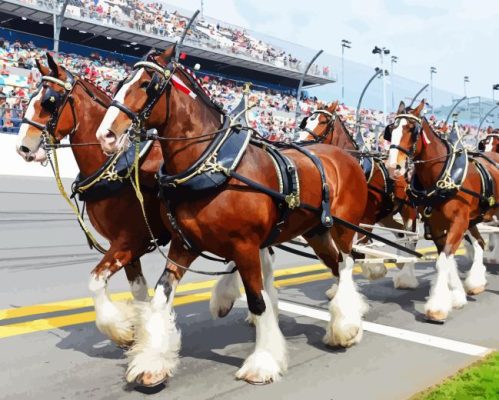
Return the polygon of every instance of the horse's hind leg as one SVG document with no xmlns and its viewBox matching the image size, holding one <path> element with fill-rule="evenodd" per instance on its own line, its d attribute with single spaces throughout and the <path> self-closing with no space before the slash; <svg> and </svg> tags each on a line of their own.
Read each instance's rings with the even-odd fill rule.
<svg viewBox="0 0 499 400">
<path fill-rule="evenodd" d="M 92 293 L 96 315 L 96 325 L 99 330 L 117 344 L 121 346 L 128 346 L 133 342 L 134 336 L 133 328 L 134 308 L 130 302 L 113 302 L 109 297 L 107 291 L 107 284 L 110 277 L 125 265 L 127 266 L 131 261 L 132 257 L 131 253 L 127 251 L 115 251 L 112 247 L 105 255 L 99 264 L 92 271 L 89 283 L 89 288 Z"/>
<path fill-rule="evenodd" d="M 476 295 L 483 292 L 487 283 L 486 276 L 486 268 L 483 262 L 483 256 L 485 245 L 484 241 L 479 232 L 477 227 L 475 226 L 469 229 L 471 242 L 473 249 L 473 262 L 465 280 L 464 284 L 467 294 L 472 295 Z"/>
<path fill-rule="evenodd" d="M 125 272 L 130 285 L 131 292 L 133 296 L 135 301 L 146 301 L 151 300 L 148 291 L 148 286 L 142 271 L 141 263 L 139 259 L 137 259 L 126 265 L 125 266 Z"/>
<path fill-rule="evenodd" d="M 287 370 L 287 351 L 284 337 L 279 328 L 270 297 L 264 289 L 261 272 L 259 249 L 250 244 L 241 246 L 237 250 L 237 257 L 235 261 L 237 265 L 245 288 L 249 311 L 254 315 L 254 321 L 256 329 L 256 342 L 254 352 L 247 358 L 242 366 L 236 373 L 236 378 L 255 384 L 269 383 L 278 380 L 281 374 Z"/>
<path fill-rule="evenodd" d="M 238 270 L 232 274 L 223 275 L 217 282 L 212 291 L 210 302 L 210 312 L 214 318 L 220 317 L 221 318 L 226 316 L 232 308 L 234 303 L 240 296 L 241 279 Z M 275 260 L 275 256 L 271 254 L 269 249 L 260 249 L 260 258 L 264 281 L 263 285 L 271 301 L 274 311 L 275 316 L 278 317 L 278 302 L 277 291 L 274 287 L 274 278 L 272 264 Z M 247 321 L 254 326 L 254 314 L 248 313 Z M 236 264 L 230 261 L 225 271 L 231 271 Z"/>
</svg>

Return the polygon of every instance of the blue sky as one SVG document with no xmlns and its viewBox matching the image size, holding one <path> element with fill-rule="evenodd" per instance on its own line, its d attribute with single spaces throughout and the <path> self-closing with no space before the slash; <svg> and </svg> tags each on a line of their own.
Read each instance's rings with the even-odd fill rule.
<svg viewBox="0 0 499 400">
<path fill-rule="evenodd" d="M 322 48 L 325 52 L 339 56 L 341 52 L 340 41 L 345 38 L 353 42 L 352 49 L 347 52 L 348 59 L 373 66 L 377 66 L 378 58 L 370 53 L 374 45 L 387 47 L 399 58 L 395 73 L 414 80 L 425 82 L 429 81 L 429 66 L 435 66 L 439 70 L 434 81 L 435 86 L 459 94 L 463 94 L 463 76 L 469 75 L 468 94 L 490 97 L 492 84 L 499 83 L 499 0 L 315 0 L 311 1 L 283 0 L 204 0 L 205 15 L 214 17 L 292 42 L 315 48 Z M 200 7 L 200 0 L 168 0 L 167 4 L 193 9 Z"/>
</svg>

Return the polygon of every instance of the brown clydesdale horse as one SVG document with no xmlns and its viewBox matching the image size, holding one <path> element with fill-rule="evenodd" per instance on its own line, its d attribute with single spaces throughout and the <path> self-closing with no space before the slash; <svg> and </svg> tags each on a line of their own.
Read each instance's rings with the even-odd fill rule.
<svg viewBox="0 0 499 400">
<path fill-rule="evenodd" d="M 437 200 L 432 206 L 432 211 L 426 222 L 431 236 L 437 247 L 439 254 L 436 264 L 438 274 L 425 307 L 426 317 L 431 320 L 444 321 L 452 308 L 459 308 L 467 304 L 466 294 L 458 274 L 454 256 L 467 230 L 471 233 L 471 239 L 474 251 L 474 261 L 465 281 L 465 287 L 468 294 L 478 294 L 484 290 L 486 283 L 486 271 L 483 261 L 483 253 L 484 243 L 475 225 L 482 220 L 486 222 L 498 217 L 499 211 L 498 207 L 488 207 L 484 209 L 481 194 L 482 187 L 481 178 L 477 167 L 473 162 L 469 163 L 461 186 L 453 189 L 450 181 L 442 174 L 448 159 L 457 154 L 455 150 L 450 151 L 445 139 L 436 133 L 425 118 L 420 116 L 424 106 L 423 100 L 415 110 L 406 110 L 404 103 L 401 103 L 394 124 L 388 126 L 385 135 L 391 136 L 391 143 L 387 165 L 391 175 L 395 179 L 406 174 L 408 159 L 416 163 L 414 172 L 423 189 L 429 192 L 426 201 L 433 199 L 433 193 L 438 194 L 441 188 L 451 190 L 454 195 Z M 484 158 L 477 159 L 490 173 L 495 183 L 495 199 L 499 198 L 499 169 Z M 495 163 L 499 162 L 499 153 L 485 153 Z"/>
<path fill-rule="evenodd" d="M 487 133 L 484 139 L 482 139 L 479 143 L 479 149 L 480 151 L 489 152 L 494 152 L 499 153 L 499 129 L 494 129 L 490 127 L 487 129 Z"/>
<path fill-rule="evenodd" d="M 158 282 L 154 297 L 137 323 L 137 339 L 131 351 L 127 379 L 146 385 L 154 385 L 168 378 L 177 364 L 180 335 L 175 326 L 172 305 L 175 288 L 187 269 L 198 256 L 200 250 L 208 251 L 235 262 L 243 283 L 250 312 L 255 315 L 256 347 L 235 376 L 251 383 L 268 383 L 276 380 L 287 369 L 287 350 L 271 302 L 262 282 L 260 251 L 278 220 L 279 204 L 271 196 L 251 187 L 239 179 L 229 177 L 223 186 L 214 191 L 201 195 L 187 193 L 166 208 L 173 213 L 179 229 L 197 251 L 187 249 L 178 229 L 174 229 L 166 267 Z M 97 137 L 106 153 L 113 153 L 124 146 L 131 128 L 158 129 L 164 157 L 163 173 L 172 176 L 186 171 L 197 162 L 211 143 L 227 130 L 220 131 L 224 115 L 202 92 L 200 85 L 178 64 L 171 59 L 174 49 L 169 47 L 164 53 L 151 53 L 145 61 L 137 63 L 134 71 L 117 93 L 97 132 Z M 319 257 L 340 277 L 338 291 L 330 305 L 331 319 L 324 339 L 327 344 L 349 346 L 360 341 L 362 333 L 362 316 L 367 308 L 352 279 L 353 260 L 351 254 L 354 232 L 335 223 L 330 229 L 323 226 L 317 212 L 299 207 L 291 210 L 274 243 L 284 242 L 302 234 Z M 338 148 L 326 145 L 316 145 L 308 147 L 321 161 L 326 174 L 326 184 L 331 190 L 330 213 L 354 224 L 360 223 L 366 205 L 367 187 L 362 170 L 355 159 Z M 240 159 L 236 172 L 243 179 L 247 178 L 263 187 L 277 191 L 279 187 L 278 175 L 273 160 L 263 148 L 251 142 Z M 309 157 L 296 150 L 287 150 L 283 153 L 294 162 L 299 178 L 299 201 L 319 208 L 322 200 L 323 185 L 319 171 Z M 240 292 L 236 290 L 229 295 L 225 292 L 217 293 L 218 315 L 225 316 Z M 164 223 L 173 224 L 163 211 Z"/>
<path fill-rule="evenodd" d="M 65 137 L 69 136 L 72 150 L 82 176 L 91 177 L 109 158 L 103 154 L 95 138 L 97 128 L 111 102 L 110 98 L 94 85 L 73 75 L 54 61 L 51 55 L 47 54 L 49 69 L 37 60 L 37 65 L 42 75 L 42 82 L 37 93 L 31 98 L 21 126 L 17 151 L 27 161 L 43 161 L 46 157 L 42 144 L 44 135 L 51 135 L 54 142 L 58 143 Z M 140 257 L 149 250 L 151 237 L 146 227 L 140 206 L 130 182 L 125 182 L 118 194 L 108 198 L 87 201 L 87 210 L 91 223 L 98 232 L 109 241 L 110 247 L 92 272 L 89 287 L 93 294 L 96 314 L 96 324 L 100 331 L 120 345 L 130 345 L 133 340 L 134 306 L 130 303 L 112 302 L 107 293 L 107 280 L 124 266 L 134 300 L 145 301 L 149 298 L 147 285 L 141 270 Z M 156 190 L 144 190 L 145 206 L 154 234 L 168 242 L 170 236 L 159 216 L 160 206 Z M 156 144 L 150 150 L 140 169 L 140 175 L 145 188 L 156 188 L 155 174 L 162 159 L 161 148 Z"/>
<path fill-rule="evenodd" d="M 368 197 L 366 209 L 361 222 L 370 225 L 377 223 L 384 226 L 392 228 L 412 231 L 416 231 L 417 215 L 416 209 L 407 202 L 407 196 L 405 191 L 407 184 L 404 176 L 392 181 L 387 176 L 386 169 L 381 161 L 374 161 L 368 184 Z M 353 155 L 360 158 L 358 145 L 346 127 L 340 116 L 335 112 L 339 102 L 335 101 L 323 109 L 319 109 L 306 119 L 306 123 L 302 124 L 303 131 L 300 135 L 300 141 L 317 141 L 321 143 L 334 145 L 349 151 Z M 415 288 L 419 285 L 414 273 L 414 263 L 406 263 L 394 278 L 394 287 L 402 289 Z M 385 275 L 387 270 L 384 264 L 377 265 L 375 269 L 373 264 L 369 264 L 364 273 L 369 279 L 376 279 Z M 394 215 L 399 211 L 404 221 L 403 225 L 393 219 Z M 412 241 L 405 245 L 414 250 L 417 243 Z M 335 288 L 334 285 L 328 292 L 329 296 L 334 294 Z M 359 243 L 368 243 L 368 238 L 364 236 Z"/>
</svg>

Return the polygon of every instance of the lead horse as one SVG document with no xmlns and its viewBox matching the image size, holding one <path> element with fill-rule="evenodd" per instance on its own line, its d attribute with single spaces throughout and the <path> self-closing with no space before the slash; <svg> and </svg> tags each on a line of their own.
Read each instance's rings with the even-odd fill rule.
<svg viewBox="0 0 499 400">
<path fill-rule="evenodd" d="M 301 124 L 302 131 L 299 138 L 303 143 L 312 141 L 337 146 L 350 152 L 360 160 L 365 169 L 368 188 L 368 199 L 364 215 L 361 222 L 370 225 L 378 224 L 391 228 L 416 232 L 417 212 L 414 206 L 408 202 L 406 191 L 407 184 L 404 176 L 393 180 L 388 176 L 388 171 L 381 160 L 373 157 L 362 148 L 363 138 L 357 143 L 336 111 L 338 104 L 337 100 L 324 108 L 316 109 L 310 116 L 305 118 Z M 414 262 L 404 264 L 400 270 L 393 278 L 394 286 L 400 289 L 412 289 L 418 287 L 418 282 L 414 272 Z M 384 264 L 375 265 L 369 264 L 364 270 L 364 274 L 371 279 L 376 279 L 385 275 L 387 271 Z M 403 224 L 395 221 L 393 217 L 397 212 L 402 216 Z M 417 242 L 413 241 L 407 244 L 414 251 Z M 364 236 L 359 243 L 367 243 L 369 237 Z M 334 295 L 335 285 L 328 292 L 328 296 Z"/>
<path fill-rule="evenodd" d="M 177 364 L 180 338 L 172 309 L 175 287 L 201 250 L 208 251 L 235 262 L 244 286 L 249 310 L 253 314 L 256 328 L 256 347 L 235 376 L 251 383 L 267 383 L 277 380 L 287 367 L 286 345 L 268 295 L 262 283 L 260 249 L 302 235 L 322 260 L 339 278 L 338 290 L 329 307 L 331 315 L 324 341 L 331 345 L 350 346 L 360 341 L 362 334 L 362 317 L 368 307 L 353 282 L 353 261 L 351 254 L 354 232 L 343 225 L 331 223 L 334 216 L 355 225 L 359 223 L 366 205 L 367 187 L 362 170 L 355 159 L 338 148 L 325 145 L 313 145 L 306 150 L 295 148 L 277 154 L 270 144 L 255 138 L 232 125 L 220 108 L 213 104 L 196 79 L 181 65 L 172 60 L 173 47 L 161 53 L 153 53 L 137 64 L 116 95 L 97 132 L 97 137 L 105 153 L 113 153 L 125 147 L 130 138 L 146 129 L 157 128 L 165 162 L 159 173 L 163 191 L 175 195 L 166 202 L 162 217 L 173 233 L 166 267 L 158 282 L 151 304 L 146 304 L 137 325 L 137 340 L 129 355 L 127 380 L 150 386 L 156 385 L 171 376 Z M 232 307 L 233 297 L 220 310 L 221 315 Z M 294 191 L 290 193 L 283 190 L 286 182 Z M 278 163 L 284 163 L 288 166 L 282 172 Z"/>
<path fill-rule="evenodd" d="M 487 222 L 499 216 L 499 209 L 496 201 L 499 197 L 499 155 L 495 153 L 487 153 L 483 156 L 469 162 L 455 125 L 447 140 L 438 135 L 432 128 L 426 118 L 420 116 L 424 106 L 423 100 L 415 110 L 407 110 L 404 103 L 400 104 L 394 123 L 388 126 L 385 132 L 385 138 L 391 142 L 387 164 L 391 176 L 397 178 L 406 174 L 408 160 L 415 164 L 413 177 L 410 187 L 411 197 L 421 206 L 425 208 L 424 214 L 429 233 L 436 246 L 439 253 L 436 264 L 437 278 L 432 287 L 430 296 L 425 306 L 425 312 L 428 319 L 435 321 L 444 321 L 453 307 L 458 309 L 467 303 L 466 294 L 457 271 L 457 265 L 454 256 L 467 230 L 472 234 L 471 239 L 474 251 L 474 261 L 465 281 L 465 287 L 468 294 L 477 294 L 485 290 L 486 280 L 486 271 L 483 261 L 484 244 L 475 225 L 481 221 Z"/>
<path fill-rule="evenodd" d="M 125 302 L 113 302 L 107 294 L 107 284 L 112 275 L 124 267 L 135 300 L 145 301 L 149 298 L 147 285 L 141 269 L 140 257 L 150 250 L 151 238 L 143 218 L 140 206 L 130 182 L 126 179 L 111 178 L 111 168 L 105 178 L 103 166 L 108 165 L 111 160 L 103 154 L 95 140 L 95 132 L 112 100 L 105 93 L 91 83 L 73 75 L 55 62 L 51 55 L 47 54 L 49 69 L 37 59 L 37 66 L 42 76 L 42 81 L 37 91 L 30 100 L 20 130 L 17 152 L 27 161 L 44 161 L 47 156 L 42 144 L 50 142 L 57 147 L 63 138 L 68 137 L 80 174 L 84 196 L 88 196 L 86 207 L 90 221 L 97 231 L 110 242 L 110 246 L 91 274 L 89 287 L 92 292 L 96 311 L 96 324 L 99 330 L 119 345 L 128 347 L 133 341 L 134 306 Z M 154 144 L 141 164 L 140 174 L 144 190 L 144 203 L 154 234 L 164 243 L 169 241 L 170 235 L 162 223 L 159 213 L 160 205 L 156 195 L 157 189 L 155 175 L 162 159 L 161 148 Z M 113 194 L 105 195 L 106 183 L 115 187 Z"/>
</svg>

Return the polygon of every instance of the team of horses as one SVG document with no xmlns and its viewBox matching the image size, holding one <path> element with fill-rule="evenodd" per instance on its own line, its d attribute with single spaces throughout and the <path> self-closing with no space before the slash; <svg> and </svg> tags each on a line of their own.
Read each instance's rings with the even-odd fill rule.
<svg viewBox="0 0 499 400">
<path fill-rule="evenodd" d="M 355 231 L 350 227 L 377 223 L 415 231 L 418 215 L 422 215 L 439 252 L 436 266 L 438 275 L 425 308 L 429 320 L 444 321 L 451 309 L 464 306 L 467 295 L 483 292 L 486 283 L 483 250 L 485 245 L 476 228 L 476 222 L 498 219 L 499 211 L 491 199 L 499 199 L 497 133 L 489 132 L 484 155 L 465 162 L 458 157 L 465 153 L 434 130 L 422 114 L 424 102 L 412 110 L 401 103 L 394 123 L 388 126 L 384 137 L 392 143 L 387 158 L 369 154 L 348 130 L 336 112 L 337 103 L 316 111 L 302 122 L 302 145 L 277 146 L 266 141 L 256 133 L 240 125 L 211 100 L 197 79 L 174 59 L 174 46 L 166 51 L 149 53 L 120 85 L 112 100 L 94 85 L 70 73 L 47 55 L 48 67 L 37 61 L 43 80 L 30 102 L 21 127 L 17 152 L 27 161 L 44 161 L 46 149 L 56 149 L 67 136 L 81 173 L 76 188 L 86 202 L 91 224 L 111 245 L 91 274 L 89 286 L 94 298 L 97 328 L 118 344 L 128 347 L 127 381 L 154 387 L 172 376 L 178 364 L 181 339 L 173 308 L 174 292 L 185 272 L 204 251 L 230 261 L 227 272 L 214 287 L 209 307 L 215 317 L 225 317 L 239 297 L 242 283 L 256 335 L 255 348 L 235 375 L 238 379 L 257 384 L 275 382 L 287 369 L 288 359 L 285 339 L 278 326 L 277 296 L 273 284 L 271 258 L 266 248 L 301 236 L 339 281 L 328 291 L 330 316 L 324 341 L 327 345 L 349 347 L 362 339 L 362 318 L 368 308 L 353 279 Z M 165 267 L 151 298 L 140 265 L 140 257 L 158 244 L 169 244 Z M 455 183 L 450 177 L 432 204 L 419 204 L 411 194 L 410 169 L 421 186 L 429 190 L 463 161 L 462 181 Z M 109 278 L 124 266 L 135 302 L 122 303 L 110 301 L 106 289 Z M 463 286 L 458 275 L 454 255 L 468 229 L 474 253 L 473 264 Z M 413 288 L 417 286 L 413 263 L 407 263 L 394 278 L 395 288 Z M 373 279 L 386 274 L 385 266 L 368 264 L 364 274 Z M 484 202 L 483 168 L 492 182 L 492 194 Z M 129 180 L 132 166 L 138 167 L 139 187 Z M 399 212 L 404 219 L 401 226 L 392 217 Z M 141 147 L 141 162 L 132 163 Z M 360 236 L 359 243 L 368 242 L 368 236 Z M 118 168 L 123 162 L 126 168 L 122 175 Z"/>
</svg>

